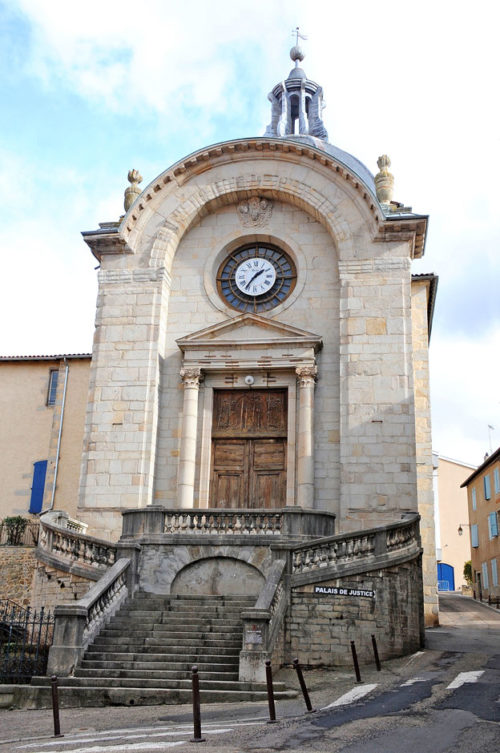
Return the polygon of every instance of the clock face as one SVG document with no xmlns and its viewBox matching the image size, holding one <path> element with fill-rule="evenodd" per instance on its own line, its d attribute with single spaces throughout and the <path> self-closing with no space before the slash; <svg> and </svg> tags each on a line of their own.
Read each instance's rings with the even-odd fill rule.
<svg viewBox="0 0 500 753">
<path fill-rule="evenodd" d="M 260 312 L 272 309 L 281 304 L 293 291 L 296 281 L 296 268 L 290 256 L 276 246 L 256 244 L 251 244 L 234 250 L 222 263 L 218 270 L 217 279 L 218 290 L 225 303 L 242 312 Z"/>
<path fill-rule="evenodd" d="M 242 262 L 236 267 L 235 280 L 237 286 L 241 293 L 255 296 L 259 296 L 268 292 L 272 287 L 276 280 L 276 270 L 273 264 L 267 259 L 260 257 L 254 257 Z"/>
</svg>

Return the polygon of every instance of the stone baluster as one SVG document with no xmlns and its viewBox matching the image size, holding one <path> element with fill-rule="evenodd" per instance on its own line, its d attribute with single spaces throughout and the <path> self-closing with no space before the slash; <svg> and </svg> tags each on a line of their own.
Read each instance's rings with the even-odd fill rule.
<svg viewBox="0 0 500 753">
<path fill-rule="evenodd" d="M 313 431 L 314 405 L 314 388 L 317 371 L 317 367 L 313 366 L 296 367 L 296 372 L 299 388 L 298 446 L 297 453 L 297 505 L 311 510 L 314 506 L 314 457 L 313 450 L 314 446 Z"/>
<path fill-rule="evenodd" d="M 187 368 L 181 370 L 180 374 L 184 385 L 184 397 L 182 427 L 179 466 L 178 489 L 178 499 L 179 507 L 185 509 L 193 507 L 196 454 L 196 440 L 197 432 L 199 387 L 202 377 L 201 370 L 197 368 Z"/>
</svg>

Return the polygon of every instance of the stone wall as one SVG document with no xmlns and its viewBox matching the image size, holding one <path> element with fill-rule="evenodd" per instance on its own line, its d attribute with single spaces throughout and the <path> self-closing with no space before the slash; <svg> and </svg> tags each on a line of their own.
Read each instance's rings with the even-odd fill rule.
<svg viewBox="0 0 500 753">
<path fill-rule="evenodd" d="M 1 547 L 0 554 L 2 561 L 2 565 L 0 569 L 0 599 L 9 599 L 23 606 L 30 606 L 31 590 L 34 571 L 36 566 L 35 549 L 32 547 Z"/>
<path fill-rule="evenodd" d="M 292 658 L 298 657 L 301 663 L 312 666 L 332 666 L 350 665 L 352 661 L 350 641 L 354 639 L 360 662 L 374 662 L 371 635 L 376 636 L 380 658 L 385 659 L 410 653 L 423 647 L 422 581 L 420 571 L 420 557 L 411 562 L 380 570 L 318 583 L 292 589 L 288 626 L 288 641 Z M 328 592 L 330 589 L 353 591 L 354 595 Z M 357 595 L 359 591 L 374 592 L 374 597 Z M 324 593 L 315 593 L 316 586 L 324 589 Z"/>
<path fill-rule="evenodd" d="M 76 601 L 82 598 L 95 582 L 71 573 L 63 571 L 39 562 L 37 567 L 32 572 L 31 605 L 35 608 L 45 607 L 52 610 L 56 605 Z"/>
</svg>

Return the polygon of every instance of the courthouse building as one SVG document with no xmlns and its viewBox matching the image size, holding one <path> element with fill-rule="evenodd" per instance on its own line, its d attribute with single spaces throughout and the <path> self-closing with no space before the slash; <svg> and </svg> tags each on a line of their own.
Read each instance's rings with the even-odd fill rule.
<svg viewBox="0 0 500 753">
<path fill-rule="evenodd" d="M 250 592 L 261 598 L 283 546 L 294 560 L 287 573 L 288 638 L 292 648 L 308 643 L 292 605 L 313 624 L 327 594 L 352 593 L 353 626 L 358 616 L 385 607 L 376 620 L 393 619 L 392 652 L 415 649 L 422 635 L 422 592 L 426 624 L 436 624 L 437 613 L 428 363 L 428 346 L 437 279 L 431 274 L 412 275 L 412 260 L 423 257 L 428 217 L 394 200 L 389 157 L 379 157 L 376 177 L 359 161 L 331 143 L 322 119 L 323 91 L 301 68 L 302 52 L 296 47 L 291 50 L 293 69 L 269 94 L 271 117 L 265 136 L 235 139 L 199 149 L 165 170 L 141 192 L 138 171 L 130 171 L 125 214 L 118 222 L 106 222 L 82 235 L 100 265 L 95 335 L 90 367 L 78 489 L 62 499 L 56 488 L 54 506 L 87 525 L 86 536 L 141 548 L 135 584 L 149 594 Z M 68 361 L 60 361 L 58 390 L 62 400 L 65 371 Z M 45 563 L 56 567 L 54 551 Z M 48 486 L 42 504 L 48 509 Z M 326 663 L 320 650 L 314 660 Z"/>
</svg>

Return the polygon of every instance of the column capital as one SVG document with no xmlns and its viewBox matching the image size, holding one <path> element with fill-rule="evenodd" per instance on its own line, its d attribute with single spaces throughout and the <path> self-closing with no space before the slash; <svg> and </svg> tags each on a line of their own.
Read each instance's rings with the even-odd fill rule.
<svg viewBox="0 0 500 753">
<path fill-rule="evenodd" d="M 200 383 L 203 379 L 202 369 L 196 368 L 192 368 L 182 368 L 180 371 L 180 376 L 185 388 L 198 388 Z"/>
<path fill-rule="evenodd" d="M 317 374 L 317 366 L 300 366 L 295 369 L 296 376 L 300 387 L 304 387 L 313 385 L 316 380 Z"/>
</svg>

